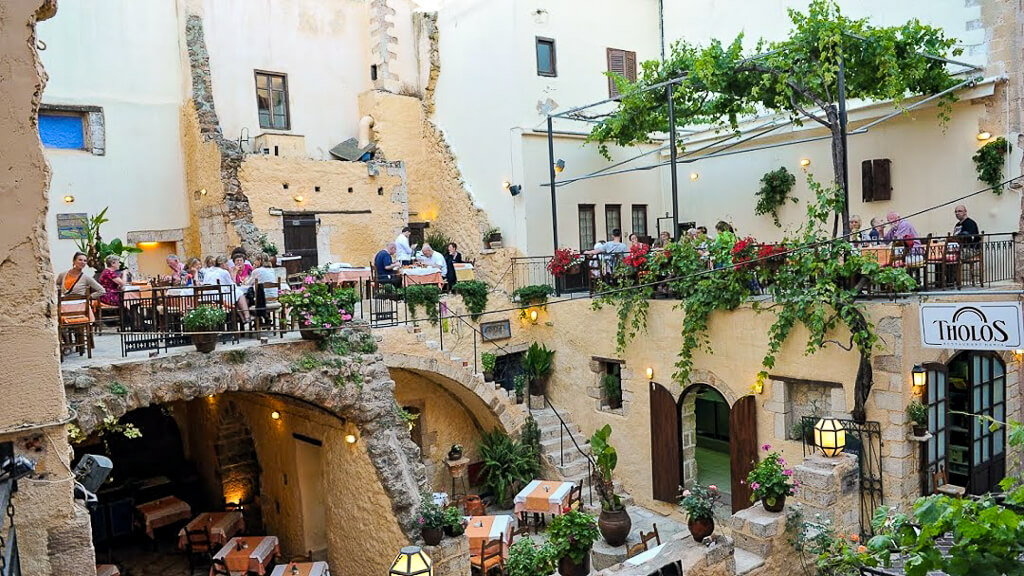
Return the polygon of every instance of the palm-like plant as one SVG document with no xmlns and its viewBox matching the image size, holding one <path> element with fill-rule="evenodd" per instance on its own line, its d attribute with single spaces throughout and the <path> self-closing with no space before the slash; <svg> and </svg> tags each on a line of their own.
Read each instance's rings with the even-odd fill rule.
<svg viewBox="0 0 1024 576">
<path fill-rule="evenodd" d="M 514 439 L 500 430 L 482 433 L 478 447 L 483 463 L 484 486 L 493 492 L 497 501 L 504 505 L 510 501 L 512 488 L 518 483 L 524 483 L 533 479 L 540 471 L 539 461 L 530 446 Z"/>
</svg>

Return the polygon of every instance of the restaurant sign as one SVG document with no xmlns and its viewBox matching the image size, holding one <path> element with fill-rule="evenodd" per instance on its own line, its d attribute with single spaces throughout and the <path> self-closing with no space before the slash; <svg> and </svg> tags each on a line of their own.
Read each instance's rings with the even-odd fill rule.
<svg viewBox="0 0 1024 576">
<path fill-rule="evenodd" d="M 1011 350 L 1024 348 L 1022 344 L 1022 334 L 1024 330 L 1021 304 L 1017 302 L 996 302 L 968 303 L 936 303 L 922 304 L 920 308 L 920 317 L 922 341 L 923 346 L 931 348 L 986 350 Z"/>
</svg>

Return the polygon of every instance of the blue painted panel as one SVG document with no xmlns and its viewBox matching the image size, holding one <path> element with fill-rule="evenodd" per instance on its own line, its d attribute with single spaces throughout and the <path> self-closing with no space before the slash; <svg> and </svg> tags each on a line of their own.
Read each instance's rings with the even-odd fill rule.
<svg viewBox="0 0 1024 576">
<path fill-rule="evenodd" d="M 46 114 L 39 114 L 39 131 L 41 140 L 45 148 L 72 149 L 84 149 L 85 145 L 83 116 Z"/>
</svg>

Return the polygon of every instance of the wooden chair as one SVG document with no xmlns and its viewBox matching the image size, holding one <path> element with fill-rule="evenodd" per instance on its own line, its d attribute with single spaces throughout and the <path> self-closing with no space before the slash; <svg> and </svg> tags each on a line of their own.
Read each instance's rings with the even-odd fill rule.
<svg viewBox="0 0 1024 576">
<path fill-rule="evenodd" d="M 514 535 L 527 536 L 529 535 L 531 522 L 530 519 L 530 513 L 526 511 L 521 511 L 518 515 L 517 527 L 513 533 Z M 535 535 L 538 531 L 537 521 L 532 522 Z"/>
<path fill-rule="evenodd" d="M 484 503 L 478 495 L 472 494 L 465 496 L 464 503 L 464 509 L 467 516 L 482 516 L 486 515 L 486 509 Z"/>
<path fill-rule="evenodd" d="M 105 319 L 114 318 L 117 322 L 117 326 L 120 327 L 120 306 L 108 304 L 97 299 L 92 302 L 95 319 L 96 334 L 102 334 L 103 327 L 105 326 Z"/>
<path fill-rule="evenodd" d="M 276 326 L 281 338 L 286 333 L 284 312 L 279 299 L 280 284 L 276 282 L 268 282 L 257 285 L 256 292 L 256 302 L 257 306 L 251 312 L 255 318 L 264 319 L 272 332 Z"/>
<path fill-rule="evenodd" d="M 211 576 L 232 576 L 232 575 L 223 559 L 214 558 L 211 562 Z"/>
<path fill-rule="evenodd" d="M 573 510 L 580 510 L 582 507 L 582 494 L 583 484 L 586 478 L 582 478 L 572 489 L 571 487 L 568 500 L 568 507 Z"/>
<path fill-rule="evenodd" d="M 933 494 L 942 494 L 950 497 L 959 498 L 963 497 L 966 492 L 966 488 L 948 483 L 947 472 L 944 467 L 940 465 L 937 470 L 933 475 Z"/>
<path fill-rule="evenodd" d="M 189 573 L 192 574 L 197 566 L 205 565 L 210 562 L 211 540 L 207 529 L 191 530 L 186 529 L 186 553 L 188 557 L 189 567 Z"/>
<path fill-rule="evenodd" d="M 474 554 L 470 556 L 471 568 L 471 572 L 481 574 L 481 576 L 485 576 L 497 568 L 500 574 L 505 574 L 505 570 L 504 559 L 502 554 L 504 534 L 501 534 L 498 539 L 493 539 L 481 544 L 480 555 Z"/>
<path fill-rule="evenodd" d="M 940 287 L 945 287 L 947 279 L 946 271 L 947 267 L 946 252 L 948 243 L 946 238 L 932 238 L 929 234 L 925 250 L 925 265 L 933 270 L 933 286 Z M 925 287 L 928 287 L 927 271 L 924 278 Z"/>
<path fill-rule="evenodd" d="M 968 243 L 964 240 L 961 249 L 961 256 L 960 260 L 962 269 L 966 269 L 967 280 L 974 286 L 976 280 L 979 286 L 984 287 L 984 273 L 985 269 L 984 256 L 984 231 L 982 231 L 977 242 Z"/>
<path fill-rule="evenodd" d="M 640 538 L 640 542 L 630 548 L 627 552 L 627 558 L 631 558 L 636 555 L 649 550 L 649 542 L 654 539 L 657 543 L 657 546 L 661 544 L 660 536 L 656 524 L 652 524 L 652 531 L 646 533 L 642 531 L 639 532 Z"/>
<path fill-rule="evenodd" d="M 73 350 L 77 349 L 80 355 L 87 354 L 90 359 L 93 345 L 93 334 L 92 330 L 94 319 L 92 312 L 91 296 L 64 295 L 58 292 L 59 328 L 61 339 L 61 360 Z"/>
</svg>

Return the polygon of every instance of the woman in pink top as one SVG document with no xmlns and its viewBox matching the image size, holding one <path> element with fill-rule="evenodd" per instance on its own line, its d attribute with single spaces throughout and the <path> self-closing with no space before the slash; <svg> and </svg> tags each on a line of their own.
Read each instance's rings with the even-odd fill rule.
<svg viewBox="0 0 1024 576">
<path fill-rule="evenodd" d="M 235 254 L 232 259 L 234 263 L 234 280 L 237 285 L 242 285 L 246 283 L 253 270 L 252 266 L 250 264 L 246 263 L 244 254 Z"/>
</svg>

